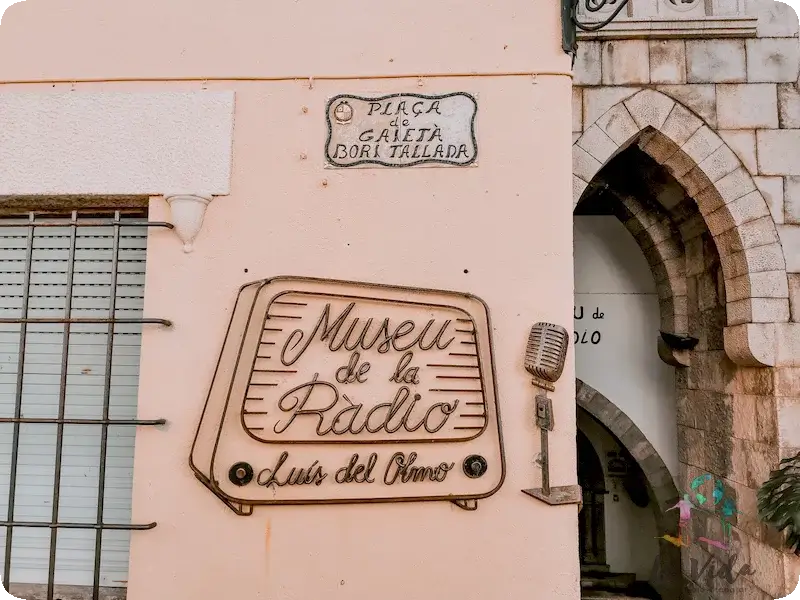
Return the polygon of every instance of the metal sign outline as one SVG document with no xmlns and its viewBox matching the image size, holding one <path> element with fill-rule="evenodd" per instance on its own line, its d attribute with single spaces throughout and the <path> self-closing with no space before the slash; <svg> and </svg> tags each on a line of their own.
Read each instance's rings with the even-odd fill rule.
<svg viewBox="0 0 800 600">
<path fill-rule="evenodd" d="M 477 501 L 493 496 L 502 488 L 507 474 L 501 412 L 497 386 L 497 380 L 490 312 L 487 304 L 479 297 L 469 293 L 437 289 L 299 276 L 276 276 L 271 278 L 253 281 L 240 286 L 222 344 L 212 379 L 192 443 L 189 459 L 189 465 L 196 478 L 238 516 L 251 516 L 255 506 L 296 506 L 374 504 L 409 502 L 451 502 L 464 510 L 475 511 Z M 478 494 L 465 495 L 455 494 L 366 498 L 285 499 L 265 500 L 245 500 L 230 496 L 221 489 L 218 480 L 212 479 L 214 472 L 214 461 L 219 445 L 225 417 L 228 413 L 231 399 L 229 389 L 217 432 L 207 476 L 204 469 L 195 463 L 195 453 L 213 391 L 213 383 L 219 372 L 225 348 L 231 335 L 237 306 L 241 300 L 242 292 L 251 287 L 258 286 L 253 298 L 257 298 L 260 291 L 270 283 L 306 282 L 370 288 L 401 293 L 422 293 L 447 295 L 477 302 L 483 308 L 486 327 L 487 354 L 489 359 L 488 369 L 492 379 L 491 389 L 494 401 L 500 474 L 497 485 L 491 490 Z M 485 427 L 475 437 L 465 440 L 443 440 L 442 443 L 466 443 L 483 435 L 489 426 L 488 418 Z M 249 330 L 256 302 L 254 300 L 249 309 L 244 331 Z M 233 369 L 234 373 L 238 370 L 244 344 L 242 340 L 236 355 L 236 364 Z M 408 443 L 419 443 L 412 440 Z M 387 442 L 372 442 L 378 444 Z"/>
</svg>

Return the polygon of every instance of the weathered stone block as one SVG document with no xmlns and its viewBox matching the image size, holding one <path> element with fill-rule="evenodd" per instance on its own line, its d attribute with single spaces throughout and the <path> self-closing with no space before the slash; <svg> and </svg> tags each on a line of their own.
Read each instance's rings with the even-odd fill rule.
<svg viewBox="0 0 800 600">
<path fill-rule="evenodd" d="M 775 392 L 775 385 L 774 370 L 766 368 L 760 368 L 740 367 L 736 373 L 735 389 L 736 393 L 740 393 L 754 395 L 769 395 Z"/>
<path fill-rule="evenodd" d="M 714 184 L 726 205 L 756 190 L 756 187 L 751 176 L 744 168 L 740 168 L 727 175 Z"/>
<path fill-rule="evenodd" d="M 685 85 L 664 85 L 658 86 L 658 90 L 668 95 L 690 110 L 712 127 L 717 128 L 716 101 L 716 89 L 714 85 L 704 84 L 689 84 Z"/>
<path fill-rule="evenodd" d="M 788 298 L 788 284 L 786 275 L 784 271 L 764 271 L 740 276 L 726 281 L 727 301 L 732 302 L 750 297 L 763 298 Z"/>
<path fill-rule="evenodd" d="M 591 86 L 600 85 L 601 81 L 601 63 L 600 42 L 590 41 L 582 41 L 578 46 L 573 73 L 574 77 L 573 84 L 579 86 Z"/>
<path fill-rule="evenodd" d="M 785 178 L 784 211 L 784 222 L 788 224 L 800 224 L 800 177 L 796 176 L 790 176 Z M 800 147 L 796 150 L 800 153 Z"/>
<path fill-rule="evenodd" d="M 777 85 L 764 83 L 762 84 L 721 84 L 717 86 L 717 117 L 719 129 L 739 129 L 778 128 L 778 122 Z"/>
<path fill-rule="evenodd" d="M 748 486 L 755 488 L 760 487 L 769 477 L 771 470 L 777 466 L 778 462 L 778 450 L 776 445 L 772 444 L 765 444 L 758 442 L 746 442 L 746 456 L 748 471 Z"/>
<path fill-rule="evenodd" d="M 624 103 L 639 128 L 652 127 L 657 130 L 660 130 L 675 105 L 675 101 L 663 94 L 658 93 L 652 90 L 645 90 L 625 100 Z"/>
<path fill-rule="evenodd" d="M 775 398 L 768 396 L 753 396 L 756 401 L 756 441 L 773 445 L 778 443 L 778 425 L 777 408 Z"/>
<path fill-rule="evenodd" d="M 582 114 L 583 110 L 582 105 L 582 99 L 583 95 L 581 89 L 577 87 L 572 87 L 572 132 L 582 132 Z"/>
<path fill-rule="evenodd" d="M 703 242 L 702 238 L 695 238 L 684 243 L 686 259 L 686 275 L 691 277 L 703 273 L 705 269 L 703 254 Z"/>
<path fill-rule="evenodd" d="M 687 82 L 692 83 L 731 83 L 747 81 L 744 40 L 720 40 L 686 40 L 687 68 Z"/>
<path fill-rule="evenodd" d="M 593 402 L 599 395 L 597 391 L 579 380 L 576 380 L 576 403 L 581 406 L 587 407 L 591 406 Z"/>
<path fill-rule="evenodd" d="M 696 428 L 696 421 L 693 408 L 689 396 L 688 390 L 681 390 L 677 393 L 676 400 L 676 405 L 677 423 L 687 427 Z"/>
<path fill-rule="evenodd" d="M 679 186 L 669 184 L 655 190 L 655 199 L 659 201 L 665 207 L 669 207 L 668 212 L 675 226 L 679 225 L 688 219 L 698 214 L 697 204 L 694 198 L 687 197 L 684 190 Z"/>
<path fill-rule="evenodd" d="M 715 238 L 715 242 L 721 255 L 725 256 L 745 250 L 779 242 L 778 234 L 771 218 L 766 216 L 746 223 L 737 228 L 728 230 Z"/>
<path fill-rule="evenodd" d="M 789 289 L 790 311 L 790 319 L 794 322 L 800 322 L 800 274 L 789 273 L 787 276 L 788 278 Z"/>
<path fill-rule="evenodd" d="M 662 164 L 675 178 L 679 180 L 687 173 L 697 166 L 697 162 L 682 150 L 679 150 L 670 157 L 670 158 Z"/>
<path fill-rule="evenodd" d="M 649 49 L 647 40 L 615 40 L 602 43 L 602 85 L 646 84 L 650 82 L 649 69 Z"/>
<path fill-rule="evenodd" d="M 677 430 L 678 434 L 677 440 L 678 454 L 678 459 L 687 464 L 702 468 L 705 461 L 705 445 L 703 432 L 699 430 L 679 425 Z"/>
<path fill-rule="evenodd" d="M 680 149 L 698 165 L 722 145 L 722 140 L 712 129 L 706 126 L 701 126 Z"/>
<path fill-rule="evenodd" d="M 676 239 L 668 239 L 660 242 L 649 249 L 643 252 L 648 262 L 651 266 L 672 259 L 680 257 L 684 252 Z"/>
<path fill-rule="evenodd" d="M 580 138 L 575 147 L 581 147 L 599 162 L 601 166 L 605 164 L 618 149 L 618 146 L 596 125 L 591 125 L 585 131 L 582 137 Z"/>
<path fill-rule="evenodd" d="M 784 589 L 783 594 L 788 597 L 800 584 L 800 556 L 795 554 L 783 553 L 784 567 L 784 572 L 785 576 L 784 583 Z M 783 3 L 777 2 L 774 4 L 781 4 L 784 6 L 788 6 Z"/>
<path fill-rule="evenodd" d="M 583 117 L 584 129 L 592 124 L 610 108 L 621 101 L 639 91 L 639 88 L 623 87 L 601 87 L 599 88 L 588 88 L 583 90 L 583 107 L 584 113 Z"/>
<path fill-rule="evenodd" d="M 772 0 L 745 0 L 745 6 L 746 14 L 758 17 L 757 33 L 758 37 L 783 37 L 787 38 L 796 37 L 798 33 L 798 16 L 792 7 L 786 3 Z"/>
<path fill-rule="evenodd" d="M 706 217 L 706 223 L 711 234 L 716 237 L 722 233 L 732 228 L 760 218 L 770 216 L 766 203 L 760 193 L 756 190 L 728 204 Z"/>
<path fill-rule="evenodd" d="M 717 293 L 717 288 L 716 281 L 711 273 L 704 272 L 697 276 L 697 285 L 698 307 L 701 312 L 712 308 L 718 305 L 719 299 Z"/>
<path fill-rule="evenodd" d="M 578 144 L 572 147 L 573 163 L 573 174 L 577 176 L 588 183 L 592 180 L 594 176 L 601 167 L 601 163 L 592 156 Z"/>
<path fill-rule="evenodd" d="M 654 246 L 660 243 L 670 239 L 673 237 L 674 233 L 670 226 L 671 222 L 666 217 L 647 229 L 647 234 L 649 239 L 649 243 Z M 641 250 L 645 250 L 648 248 L 643 245 Z"/>
<path fill-rule="evenodd" d="M 706 216 L 714 212 L 726 204 L 725 203 L 716 186 L 717 185 L 712 185 L 702 191 L 694 196 L 693 199 L 695 201 L 696 207 L 702 215 Z"/>
<path fill-rule="evenodd" d="M 684 261 L 682 257 L 667 260 L 653 266 L 652 270 L 654 279 L 656 283 L 681 278 L 684 276 Z"/>
<path fill-rule="evenodd" d="M 778 97 L 779 123 L 781 128 L 790 129 L 800 128 L 800 92 L 796 83 L 783 83 L 778 85 L 777 89 Z"/>
<path fill-rule="evenodd" d="M 712 186 L 713 182 L 705 172 L 702 166 L 698 165 L 678 179 L 688 196 L 694 197 Z M 739 160 L 734 158 L 737 164 Z M 731 156 L 733 156 L 731 151 Z"/>
<path fill-rule="evenodd" d="M 731 173 L 742 166 L 738 158 L 731 148 L 723 144 L 699 164 L 700 168 L 712 183 Z"/>
<path fill-rule="evenodd" d="M 746 40 L 747 76 L 748 82 L 793 82 L 797 81 L 800 62 L 800 46 L 796 38 L 758 38 Z"/>
<path fill-rule="evenodd" d="M 588 187 L 588 183 L 573 175 L 573 208 L 577 205 L 583 193 L 586 189 Z"/>
<path fill-rule="evenodd" d="M 753 177 L 754 181 L 759 190 L 767 203 L 775 223 L 780 224 L 784 222 L 784 181 L 782 177 Z M 797 201 L 800 203 L 800 196 Z"/>
<path fill-rule="evenodd" d="M 669 160 L 675 153 L 679 151 L 680 147 L 665 135 L 657 134 L 652 137 L 643 150 L 647 154 L 659 164 L 663 164 Z"/>
<path fill-rule="evenodd" d="M 745 275 L 749 273 L 769 271 L 781 271 L 785 269 L 785 264 L 782 247 L 777 243 L 747 249 L 721 257 L 722 263 L 726 278 L 730 279 Z"/>
<path fill-rule="evenodd" d="M 686 83 L 686 59 L 685 44 L 683 40 L 653 40 L 649 42 L 650 64 L 650 83 L 679 84 Z"/>
<path fill-rule="evenodd" d="M 757 134 L 757 141 L 759 173 L 763 175 L 800 175 L 800 153 L 798 149 L 800 145 L 800 130 L 759 130 Z"/>
<path fill-rule="evenodd" d="M 733 151 L 750 173 L 757 173 L 756 142 L 755 131 L 751 130 L 718 130 L 718 133 L 723 140 Z"/>
<path fill-rule="evenodd" d="M 623 146 L 642 130 L 635 122 L 629 112 L 624 103 L 619 103 L 604 113 L 595 123 L 603 132 L 619 146 Z"/>
<path fill-rule="evenodd" d="M 731 441 L 730 468 L 730 472 L 728 476 L 730 479 L 743 486 L 747 486 L 748 470 L 746 459 L 745 441 L 733 437 Z"/>
<path fill-rule="evenodd" d="M 750 576 L 754 584 L 773 598 L 780 598 L 782 595 L 784 579 L 783 568 L 783 557 L 781 552 L 758 540 L 750 540 L 750 551 L 752 572 Z"/>
<path fill-rule="evenodd" d="M 754 396 L 737 394 L 733 396 L 732 400 L 733 414 L 733 433 L 734 437 L 744 440 L 756 441 L 757 437 L 756 420 L 756 401 Z"/>
<path fill-rule="evenodd" d="M 704 220 L 702 216 L 698 214 L 682 222 L 678 227 L 682 237 L 685 240 L 689 240 L 702 235 L 708 231 Z"/>
<path fill-rule="evenodd" d="M 689 370 L 689 376 L 688 385 L 689 389 L 721 393 L 729 389 L 735 367 L 723 352 L 709 352 L 697 352 L 692 361 L 692 366 Z M 708 429 L 708 422 L 703 420 L 698 412 L 698 428 Z"/>
<path fill-rule="evenodd" d="M 784 250 L 787 272 L 794 273 L 800 273 L 800 227 L 793 225 L 777 225 L 777 231 Z"/>
<path fill-rule="evenodd" d="M 775 388 L 774 392 L 777 397 L 788 397 L 793 398 L 797 396 L 797 390 L 800 389 L 800 368 L 780 368 L 775 370 L 774 376 L 775 382 Z"/>
<path fill-rule="evenodd" d="M 706 450 L 706 459 L 705 469 L 709 472 L 724 477 L 731 476 L 733 467 L 732 454 L 731 446 L 739 440 L 731 437 L 730 422 L 729 427 L 725 429 L 720 428 L 705 432 Z"/>
<path fill-rule="evenodd" d="M 777 298 L 752 298 L 728 303 L 726 307 L 728 318 L 728 324 L 731 326 L 747 323 L 774 323 L 788 320 L 789 316 L 789 306 L 788 299 Z"/>
</svg>

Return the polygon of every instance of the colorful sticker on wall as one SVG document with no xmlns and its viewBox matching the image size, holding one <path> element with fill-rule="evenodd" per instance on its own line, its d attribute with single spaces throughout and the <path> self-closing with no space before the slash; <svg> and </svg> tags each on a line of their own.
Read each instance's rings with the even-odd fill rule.
<svg viewBox="0 0 800 600">
<path fill-rule="evenodd" d="M 665 534 L 660 538 L 678 547 L 691 545 L 690 524 L 693 510 L 710 510 L 719 516 L 724 537 L 722 541 L 699 536 L 696 541 L 727 551 L 730 547 L 732 524 L 729 520 L 742 513 L 736 507 L 735 501 L 725 494 L 724 483 L 719 479 L 715 479 L 709 474 L 703 474 L 693 479 L 690 485 L 691 493 L 684 493 L 683 498 L 667 510 L 679 510 L 678 538 Z M 706 496 L 707 484 L 713 481 L 713 486 L 710 497 Z"/>
</svg>

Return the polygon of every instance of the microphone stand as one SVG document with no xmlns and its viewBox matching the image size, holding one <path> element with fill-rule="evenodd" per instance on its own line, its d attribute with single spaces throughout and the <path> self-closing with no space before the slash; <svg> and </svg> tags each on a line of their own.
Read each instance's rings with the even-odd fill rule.
<svg viewBox="0 0 800 600">
<path fill-rule="evenodd" d="M 533 385 L 544 390 L 544 394 L 537 394 L 535 398 L 536 404 L 536 423 L 540 430 L 541 448 L 542 488 L 523 489 L 522 492 L 551 506 L 557 505 L 574 504 L 579 504 L 579 512 L 582 507 L 582 491 L 579 485 L 550 487 L 549 467 L 549 444 L 548 433 L 554 429 L 552 402 L 547 395 L 547 391 L 555 391 L 554 384 L 536 379 L 532 380 Z"/>
</svg>

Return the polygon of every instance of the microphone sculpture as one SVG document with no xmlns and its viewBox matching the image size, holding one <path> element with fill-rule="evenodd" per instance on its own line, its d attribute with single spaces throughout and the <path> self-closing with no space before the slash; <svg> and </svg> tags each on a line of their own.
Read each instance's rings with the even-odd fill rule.
<svg viewBox="0 0 800 600">
<path fill-rule="evenodd" d="M 581 490 L 579 486 L 562 486 L 551 489 L 549 477 L 549 461 L 548 432 L 554 429 L 552 403 L 546 392 L 555 390 L 555 384 L 562 375 L 569 342 L 569 334 L 562 326 L 539 322 L 532 327 L 526 348 L 524 364 L 526 370 L 533 378 L 532 383 L 544 391 L 536 396 L 536 422 L 541 432 L 541 449 L 542 487 L 523 490 L 526 494 L 552 505 L 581 503 Z"/>
</svg>

